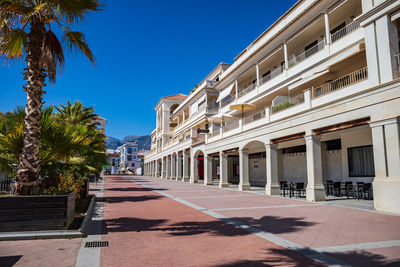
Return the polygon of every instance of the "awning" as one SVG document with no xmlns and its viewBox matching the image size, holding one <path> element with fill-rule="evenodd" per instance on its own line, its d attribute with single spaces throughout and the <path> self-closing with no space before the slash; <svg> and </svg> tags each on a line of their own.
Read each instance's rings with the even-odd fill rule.
<svg viewBox="0 0 400 267">
<path fill-rule="evenodd" d="M 231 85 L 226 88 L 222 91 L 220 93 L 218 98 L 216 102 L 219 102 L 231 93 L 232 89 L 233 89 L 234 83 L 231 84 Z"/>
<path fill-rule="evenodd" d="M 329 67 L 326 67 L 317 71 L 312 74 L 307 74 L 309 75 L 302 76 L 300 80 L 288 86 L 288 89 L 291 90 L 295 88 L 321 76 L 329 72 Z"/>
</svg>

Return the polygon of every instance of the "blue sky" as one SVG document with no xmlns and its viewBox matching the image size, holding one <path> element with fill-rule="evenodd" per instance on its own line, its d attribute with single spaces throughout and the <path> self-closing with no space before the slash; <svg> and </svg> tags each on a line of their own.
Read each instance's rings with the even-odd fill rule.
<svg viewBox="0 0 400 267">
<path fill-rule="evenodd" d="M 94 105 L 97 113 L 108 120 L 106 135 L 121 138 L 130 134 L 139 135 L 150 134 L 155 127 L 155 114 L 154 107 L 160 97 L 175 94 L 180 92 L 186 94 L 198 83 L 220 62 L 232 63 L 234 58 L 260 34 L 297 1 L 293 0 L 274 1 L 270 0 L 193 0 L 135 1 L 109 0 L 104 2 L 105 6 L 104 10 L 90 15 L 86 22 L 76 28 L 86 33 L 88 42 L 96 57 L 96 66 L 92 65 L 89 61 L 82 57 L 73 55 L 67 57 L 64 71 L 59 75 L 55 87 L 49 84 L 45 89 L 45 103 L 54 105 L 65 104 L 67 100 L 73 101 L 80 100 L 87 106 Z M 23 82 L 22 76 L 24 61 L 0 65 L 0 111 L 11 111 L 18 105 L 24 105 L 27 99 L 22 89 Z"/>
</svg>

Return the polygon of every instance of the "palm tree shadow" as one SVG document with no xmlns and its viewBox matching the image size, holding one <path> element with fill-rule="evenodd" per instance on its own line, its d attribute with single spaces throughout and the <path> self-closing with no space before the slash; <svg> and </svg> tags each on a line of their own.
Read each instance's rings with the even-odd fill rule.
<svg viewBox="0 0 400 267">
<path fill-rule="evenodd" d="M 221 220 L 202 222 L 193 222 L 193 221 L 174 224 L 170 227 L 171 232 L 170 235 L 177 236 L 187 236 L 207 233 L 215 235 L 228 236 L 235 236 L 246 235 L 253 233 L 266 232 L 276 234 L 296 232 L 306 227 L 310 227 L 316 223 L 304 221 L 304 218 L 283 218 L 275 216 L 265 216 L 260 219 L 256 219 L 248 217 L 244 217 L 230 218 L 225 221 Z M 237 225 L 241 225 L 241 223 L 252 227 L 246 231 L 233 225 Z"/>
<path fill-rule="evenodd" d="M 106 191 L 112 191 L 129 192 L 145 192 L 158 190 L 156 191 L 163 191 L 168 189 L 160 188 L 156 188 L 134 187 L 129 187 L 127 188 L 107 188 Z"/>
<path fill-rule="evenodd" d="M 22 255 L 18 255 L 16 256 L 0 256 L 0 266 L 6 267 L 13 266 L 22 258 Z"/>
<path fill-rule="evenodd" d="M 325 253 L 325 254 L 333 258 L 336 258 L 340 260 L 350 264 L 351 266 L 370 267 L 382 266 L 389 267 L 395 267 L 400 266 L 400 256 L 398 253 L 396 259 L 389 259 L 382 255 L 373 253 L 366 251 L 351 251 L 347 252 Z"/>
<path fill-rule="evenodd" d="M 154 220 L 150 219 L 144 219 L 132 217 L 120 217 L 122 218 L 108 219 L 103 221 L 105 227 L 107 232 L 133 232 L 154 231 L 158 230 L 155 227 L 160 225 L 168 221 L 164 219 L 158 219 Z"/>
<path fill-rule="evenodd" d="M 163 196 L 155 195 L 145 195 L 143 196 L 130 196 L 110 197 L 100 197 L 96 199 L 96 201 L 108 203 L 112 204 L 116 203 L 129 202 L 142 202 L 146 201 L 155 200 L 162 198 L 163 198 Z"/>
</svg>

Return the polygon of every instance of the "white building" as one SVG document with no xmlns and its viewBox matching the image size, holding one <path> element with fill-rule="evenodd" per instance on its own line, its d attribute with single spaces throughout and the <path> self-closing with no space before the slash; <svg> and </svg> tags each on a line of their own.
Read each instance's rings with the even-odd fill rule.
<svg viewBox="0 0 400 267">
<path fill-rule="evenodd" d="M 138 156 L 138 145 L 136 141 L 132 142 L 127 142 L 118 148 L 120 157 L 120 170 L 131 170 L 135 171 L 138 168 L 140 168 L 141 161 Z"/>
<path fill-rule="evenodd" d="M 107 158 L 107 162 L 110 167 L 111 174 L 115 174 L 118 172 L 120 165 L 120 153 L 118 149 L 114 150 L 115 149 L 107 149 L 106 152 Z"/>
<path fill-rule="evenodd" d="M 240 190 L 249 190 L 251 185 L 263 185 L 267 195 L 280 194 L 280 182 L 304 182 L 307 201 L 325 201 L 325 185 L 330 181 L 372 184 L 375 209 L 382 211 L 400 213 L 400 136 L 399 126 L 400 106 L 399 51 L 400 19 L 400 1 L 385 0 L 300 0 L 235 58 L 233 65 L 221 63 L 202 81 L 196 90 L 188 95 L 177 95 L 162 98 L 155 107 L 157 112 L 156 129 L 151 133 L 152 141 L 151 152 L 145 156 L 145 174 L 163 178 L 180 179 L 194 183 L 201 179 L 207 185 L 217 181 L 221 187 L 237 183 Z"/>
</svg>

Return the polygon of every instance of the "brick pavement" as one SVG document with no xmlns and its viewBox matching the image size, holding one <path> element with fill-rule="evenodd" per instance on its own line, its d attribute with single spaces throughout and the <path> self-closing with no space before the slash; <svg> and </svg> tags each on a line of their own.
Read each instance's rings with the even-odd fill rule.
<svg viewBox="0 0 400 267">
<path fill-rule="evenodd" d="M 324 255 L 357 266 L 390 266 L 400 265 L 400 216 L 389 215 L 376 212 L 322 204 L 309 203 L 301 200 L 273 197 L 246 192 L 241 192 L 196 184 L 185 183 L 148 177 L 133 177 L 135 182 L 152 188 L 184 202 L 196 206 L 242 223 L 253 228 L 258 232 L 270 234 L 274 236 L 317 251 L 323 251 Z M 197 248 L 194 253 L 201 258 L 201 262 L 195 261 L 185 262 L 182 258 L 182 253 L 176 260 L 183 266 L 191 265 L 204 266 L 238 263 L 256 265 L 269 257 L 259 257 L 264 254 L 257 249 L 261 241 L 261 249 L 273 254 L 273 244 L 242 232 L 240 236 L 240 245 L 244 244 L 244 237 L 253 239 L 246 248 L 236 247 L 241 253 L 241 257 L 237 257 L 238 253 L 227 249 L 235 241 L 231 241 L 217 249 L 204 252 L 203 247 L 197 240 L 205 234 L 209 244 L 213 243 L 212 238 L 230 239 L 234 237 L 229 233 L 225 234 L 215 233 L 210 223 L 203 223 L 202 216 L 192 209 L 163 196 L 159 196 L 153 191 L 146 191 L 150 199 L 140 203 L 140 211 L 133 211 L 136 217 L 147 218 L 146 209 L 153 209 L 153 204 L 157 205 L 152 218 L 166 220 L 149 226 L 158 230 L 166 225 L 173 225 L 172 232 L 164 231 L 165 236 L 189 236 L 196 239 L 196 244 L 186 244 L 184 240 L 169 241 L 176 244 L 180 250 L 186 251 L 188 246 Z M 165 260 L 174 258 L 176 254 L 165 255 L 164 246 L 160 244 L 151 246 L 162 254 Z M 223 224 L 224 228 L 229 226 L 214 218 L 206 217 L 217 225 Z M 124 207 L 119 207 L 129 213 L 129 203 Z M 209 256 L 216 257 L 214 262 L 206 261 Z M 303 260 L 298 261 L 291 259 L 292 264 L 299 264 Z M 288 250 L 279 247 L 280 252 Z M 169 215 L 173 215 L 173 220 L 168 218 Z M 167 217 L 166 216 L 165 210 L 169 210 Z M 192 220 L 187 220 L 187 215 Z M 137 184 L 129 185 L 137 187 Z"/>
<path fill-rule="evenodd" d="M 41 266 L 56 267 L 63 267 L 74 266 L 76 259 L 82 240 L 82 238 L 78 238 L 74 239 L 60 239 L 38 240 L 12 241 L 0 241 L 0 266 L 4 267 L 13 266 L 22 266 L 37 267 Z"/>
<path fill-rule="evenodd" d="M 206 214 L 159 194 L 154 191 L 120 177 L 110 177 L 106 177 L 103 213 L 104 230 L 102 239 L 110 241 L 110 247 L 101 248 L 101 266 L 262 266 L 266 265 L 281 266 L 317 266 L 320 265 L 295 252 L 283 248 Z M 186 190 L 203 188 L 193 185 L 169 181 L 158 184 L 156 179 L 148 178 L 141 178 L 142 183 L 146 182 L 155 189 L 172 193 L 175 185 L 186 185 L 178 189 Z M 218 189 L 210 189 L 216 194 L 238 195 L 235 191 L 229 192 Z M 170 189 L 166 188 L 165 184 L 169 183 Z"/>
</svg>

